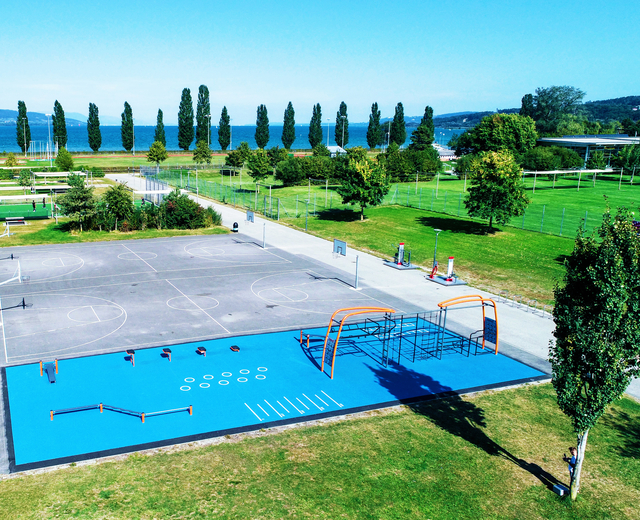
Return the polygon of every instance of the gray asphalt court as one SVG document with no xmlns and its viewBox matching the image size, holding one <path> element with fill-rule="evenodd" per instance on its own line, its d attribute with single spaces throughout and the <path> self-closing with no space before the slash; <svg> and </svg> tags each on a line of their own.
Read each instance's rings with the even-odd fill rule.
<svg viewBox="0 0 640 520">
<path fill-rule="evenodd" d="M 374 288 L 353 289 L 352 283 L 335 271 L 309 259 L 272 248 L 263 249 L 261 244 L 246 236 L 235 234 L 54 246 L 40 246 L 5 249 L 0 257 L 0 281 L 11 280 L 20 264 L 20 274 L 29 279 L 22 282 L 15 280 L 0 287 L 3 337 L 0 365 L 11 365 L 101 353 L 279 330 L 327 325 L 331 315 L 337 308 L 363 306 L 388 306 L 403 312 L 416 312 L 420 309 Z"/>
</svg>

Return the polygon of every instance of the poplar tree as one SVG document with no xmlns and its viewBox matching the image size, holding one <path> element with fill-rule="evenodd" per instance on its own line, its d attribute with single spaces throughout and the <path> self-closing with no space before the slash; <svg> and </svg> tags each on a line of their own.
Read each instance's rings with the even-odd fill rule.
<svg viewBox="0 0 640 520">
<path fill-rule="evenodd" d="M 377 102 L 373 102 L 371 109 L 371 113 L 369 117 L 369 122 L 366 137 L 368 146 L 372 150 L 377 147 L 381 140 L 381 134 L 380 123 L 381 113 L 378 107 Z"/>
<path fill-rule="evenodd" d="M 129 152 L 133 149 L 134 143 L 134 127 L 133 116 L 131 107 L 128 102 L 125 101 L 124 106 L 124 110 L 121 116 L 122 121 L 121 124 L 121 133 L 122 145 L 125 150 Z"/>
<path fill-rule="evenodd" d="M 293 144 L 295 140 L 295 112 L 293 106 L 290 101 L 284 113 L 284 118 L 282 136 L 281 140 L 285 149 L 289 150 Z"/>
<path fill-rule="evenodd" d="M 222 150 L 225 151 L 229 147 L 230 143 L 230 134 L 231 130 L 230 123 L 230 118 L 226 106 L 224 106 L 221 112 L 221 116 L 219 121 L 218 134 L 218 141 L 220 145 Z"/>
<path fill-rule="evenodd" d="M 334 130 L 334 140 L 337 145 L 343 148 L 348 144 L 349 140 L 349 133 L 348 126 L 349 124 L 347 110 L 347 104 L 343 101 L 340 105 L 339 109 L 336 116 L 336 122 Z"/>
<path fill-rule="evenodd" d="M 621 207 L 614 218 L 607 209 L 600 227 L 594 235 L 586 236 L 579 229 L 573 252 L 565 262 L 566 273 L 563 280 L 554 290 L 555 306 L 553 311 L 556 341 L 551 343 L 549 359 L 552 365 L 553 381 L 559 407 L 570 419 L 577 438 L 577 456 L 570 486 L 571 499 L 575 500 L 578 494 L 588 435 L 610 404 L 621 397 L 634 377 L 640 373 L 640 328 L 637 323 L 640 312 L 640 238 L 633 223 L 633 213 Z"/>
<path fill-rule="evenodd" d="M 184 88 L 182 92 L 181 101 L 179 106 L 178 121 L 178 144 L 181 149 L 188 150 L 194 139 L 194 119 L 193 104 L 190 89 Z"/>
<path fill-rule="evenodd" d="M 66 147 L 68 137 L 67 135 L 65 115 L 62 105 L 56 100 L 54 104 L 54 110 L 52 115 L 52 119 L 54 143 L 57 142 L 59 147 Z"/>
<path fill-rule="evenodd" d="M 409 145 L 409 149 L 418 151 L 422 151 L 430 149 L 434 140 L 434 131 L 435 129 L 433 119 L 433 110 L 430 106 L 426 106 L 424 114 L 422 119 L 416 130 L 414 130 L 411 136 L 411 144 Z"/>
<path fill-rule="evenodd" d="M 263 149 L 265 148 L 269 141 L 269 122 L 267 109 L 265 105 L 262 104 L 257 107 L 256 129 L 255 132 L 255 140 L 258 148 Z"/>
<path fill-rule="evenodd" d="M 163 121 L 163 112 L 159 108 L 157 116 L 157 123 L 155 129 L 154 138 L 154 142 L 160 142 L 166 149 L 166 138 L 164 126 Z"/>
<path fill-rule="evenodd" d="M 310 121 L 309 134 L 309 142 L 312 149 L 314 148 L 323 141 L 322 128 L 322 116 L 321 107 L 319 103 L 313 106 L 312 117 Z"/>
<path fill-rule="evenodd" d="M 31 137 L 30 129 L 28 121 L 26 105 L 24 101 L 18 101 L 18 113 L 16 122 L 17 128 L 17 142 L 25 156 L 30 145 Z"/>
<path fill-rule="evenodd" d="M 404 110 L 401 102 L 396 105 L 394 117 L 391 123 L 389 141 L 390 143 L 393 142 L 401 146 L 405 143 L 406 139 L 406 130 L 404 116 Z"/>
<path fill-rule="evenodd" d="M 206 141 L 208 146 L 211 144 L 210 135 L 210 109 L 209 90 L 207 86 L 201 85 L 199 89 L 196 114 L 196 122 L 197 126 L 196 131 L 196 144 L 200 141 Z"/>
<path fill-rule="evenodd" d="M 98 107 L 93 103 L 89 103 L 89 113 L 87 122 L 88 142 L 91 149 L 96 152 L 100 149 L 102 142 L 99 119 L 99 112 Z"/>
</svg>

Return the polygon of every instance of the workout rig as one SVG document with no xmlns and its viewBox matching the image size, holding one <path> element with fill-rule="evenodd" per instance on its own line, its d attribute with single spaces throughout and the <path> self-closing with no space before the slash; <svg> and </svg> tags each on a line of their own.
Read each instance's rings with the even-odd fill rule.
<svg viewBox="0 0 640 520">
<path fill-rule="evenodd" d="M 443 355 L 456 353 L 466 356 L 491 352 L 498 353 L 498 324 L 496 303 L 477 294 L 449 299 L 439 303 L 438 310 L 421 312 L 413 314 L 397 314 L 394 309 L 382 307 L 358 307 L 338 309 L 332 315 L 325 335 L 307 334 L 300 329 L 300 344 L 314 360 L 317 356 L 320 370 L 324 372 L 326 363 L 330 368 L 330 376 L 333 380 L 336 357 L 352 354 L 366 355 L 385 366 L 391 362 L 401 364 L 403 360 L 411 363 L 432 358 L 441 359 Z M 482 312 L 482 329 L 475 331 L 466 337 L 446 329 L 448 311 L 455 306 L 459 309 L 480 308 Z M 350 318 L 364 314 L 378 314 L 374 318 L 368 317 L 363 320 Z M 487 316 L 486 308 L 493 309 L 493 318 Z"/>
</svg>

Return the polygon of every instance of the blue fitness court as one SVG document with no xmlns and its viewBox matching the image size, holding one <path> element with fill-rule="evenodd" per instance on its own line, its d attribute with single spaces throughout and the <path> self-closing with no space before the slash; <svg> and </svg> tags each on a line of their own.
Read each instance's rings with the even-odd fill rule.
<svg viewBox="0 0 640 520">
<path fill-rule="evenodd" d="M 59 360 L 56 369 L 54 360 L 38 363 L 4 368 L 10 421 L 9 450 L 14 471 L 133 451 L 370 409 L 442 395 L 465 392 L 546 378 L 545 374 L 488 348 L 483 350 L 463 337 L 443 330 L 441 344 L 453 345 L 457 336 L 461 348 L 429 352 L 423 341 L 416 357 L 415 343 L 406 343 L 402 353 L 397 340 L 389 342 L 370 326 L 383 323 L 379 320 L 358 323 L 350 330 L 346 327 L 336 351 L 334 378 L 330 377 L 330 348 L 326 353 L 324 371 L 319 370 L 327 327 L 305 330 L 298 330 L 218 339 L 177 345 L 139 350 Z M 405 324 L 413 335 L 413 324 Z M 431 333 L 439 328 L 431 324 Z"/>
</svg>

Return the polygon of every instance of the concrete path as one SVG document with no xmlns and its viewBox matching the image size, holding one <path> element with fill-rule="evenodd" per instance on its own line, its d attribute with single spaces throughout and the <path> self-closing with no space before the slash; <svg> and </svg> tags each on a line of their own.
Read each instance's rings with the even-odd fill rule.
<svg viewBox="0 0 640 520">
<path fill-rule="evenodd" d="M 349 249 L 346 257 L 332 255 L 333 243 L 273 221 L 255 216 L 255 223 L 246 222 L 246 212 L 200 197 L 199 202 L 204 206 L 213 206 L 222 216 L 224 225 L 230 229 L 236 221 L 240 232 L 251 237 L 261 244 L 264 236 L 266 247 L 273 246 L 293 254 L 302 255 L 332 267 L 355 281 L 356 255 L 358 259 L 360 284 L 377 289 L 407 302 L 407 308 L 397 311 L 415 311 L 416 307 L 425 310 L 436 310 L 439 302 L 457 296 L 477 294 L 494 299 L 498 304 L 500 351 L 549 374 L 552 370 L 547 360 L 549 343 L 553 338 L 554 325 L 550 316 L 523 306 L 514 306 L 513 302 L 506 302 L 497 296 L 468 286 L 445 287 L 427 280 L 425 271 L 419 270 L 400 271 L 384 265 L 382 259 L 371 254 Z M 143 178 L 119 174 L 113 177 L 135 189 L 145 189 Z M 640 380 L 634 380 L 626 392 L 640 400 Z M 399 243 L 403 237 L 398 236 Z"/>
</svg>

